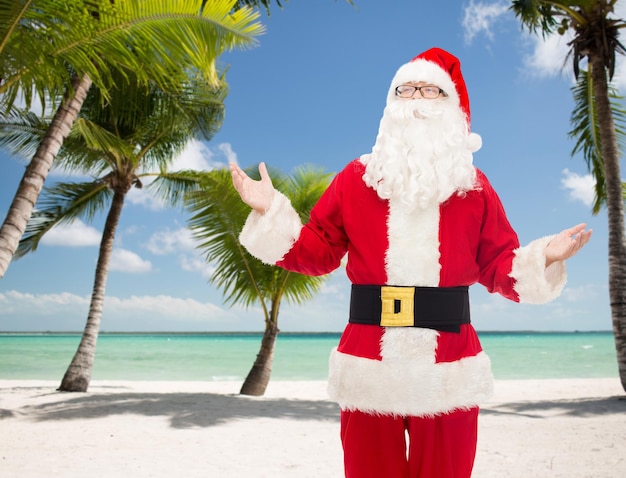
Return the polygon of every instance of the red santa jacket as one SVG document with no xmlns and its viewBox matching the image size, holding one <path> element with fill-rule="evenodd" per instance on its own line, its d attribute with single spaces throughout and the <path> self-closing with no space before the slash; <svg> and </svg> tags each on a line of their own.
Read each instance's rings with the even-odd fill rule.
<svg viewBox="0 0 626 478">
<path fill-rule="evenodd" d="M 311 212 L 310 222 L 303 226 L 287 198 L 277 192 L 271 207 L 265 214 L 251 213 L 239 239 L 252 254 L 264 261 L 299 273 L 321 275 L 336 270 L 347 252 L 346 273 L 353 284 L 446 287 L 469 286 L 477 282 L 511 300 L 538 303 L 550 300 L 558 296 L 565 282 L 565 264 L 560 262 L 545 268 L 544 248 L 551 237 L 545 237 L 521 248 L 516 234 L 507 219 L 499 198 L 482 172 L 477 170 L 476 188 L 425 208 L 410 207 L 398 200 L 383 200 L 361 179 L 366 167 L 356 159 L 337 175 Z M 349 323 L 344 331 L 338 347 L 330 353 L 329 394 L 344 409 L 401 415 L 426 416 L 476 406 L 491 395 L 493 384 L 490 363 L 471 324 L 462 325 L 460 334 L 413 327 L 384 327 Z"/>
</svg>

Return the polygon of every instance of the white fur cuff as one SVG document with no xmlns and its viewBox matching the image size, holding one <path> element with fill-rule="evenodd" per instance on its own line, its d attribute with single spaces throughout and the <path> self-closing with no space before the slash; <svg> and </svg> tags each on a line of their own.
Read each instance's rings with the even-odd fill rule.
<svg viewBox="0 0 626 478">
<path fill-rule="evenodd" d="M 288 198 L 278 191 L 275 191 L 274 198 L 270 207 L 263 215 L 253 210 L 249 215 L 239 237 L 240 242 L 251 254 L 267 264 L 274 264 L 283 259 L 285 255 L 292 247 L 294 243 L 298 238 L 302 227 L 302 223 L 298 214 L 291 204 Z"/>
<path fill-rule="evenodd" d="M 550 301 L 559 296 L 566 282 L 567 277 L 565 261 L 558 261 L 545 268 L 546 259 L 544 250 L 546 246 L 554 236 L 548 236 L 533 241 L 526 246 L 516 249 L 510 276 L 517 281 L 513 289 L 518 293 L 520 302 L 540 304 Z"/>
</svg>

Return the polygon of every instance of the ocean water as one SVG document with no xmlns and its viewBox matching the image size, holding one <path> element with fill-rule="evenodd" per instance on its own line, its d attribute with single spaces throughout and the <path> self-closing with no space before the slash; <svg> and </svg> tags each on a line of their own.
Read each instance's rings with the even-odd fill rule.
<svg viewBox="0 0 626 478">
<path fill-rule="evenodd" d="M 92 380 L 174 380 L 195 381 L 244 380 L 256 357 L 261 343 L 261 334 L 249 333 L 148 333 L 126 334 L 103 333 L 99 336 Z M 600 378 L 618 376 L 613 334 L 609 332 L 534 333 L 486 332 L 479 334 L 483 347 L 490 357 L 496 379 Z M 80 340 L 80 334 L 34 333 L 0 333 L 0 379 L 12 379 L 61 380 Z M 340 334 L 295 334 L 281 333 L 277 341 L 271 380 L 326 380 L 328 357 L 331 349 L 337 345 Z"/>
</svg>

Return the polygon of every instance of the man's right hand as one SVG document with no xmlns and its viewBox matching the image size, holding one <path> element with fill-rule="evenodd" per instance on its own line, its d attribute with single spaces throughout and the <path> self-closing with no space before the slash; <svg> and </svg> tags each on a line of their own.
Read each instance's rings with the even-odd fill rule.
<svg viewBox="0 0 626 478">
<path fill-rule="evenodd" d="M 276 193 L 264 162 L 259 163 L 259 170 L 261 178 L 259 181 L 251 179 L 239 166 L 231 161 L 230 166 L 231 174 L 234 186 L 243 201 L 260 214 L 264 214 L 269 208 Z"/>
</svg>

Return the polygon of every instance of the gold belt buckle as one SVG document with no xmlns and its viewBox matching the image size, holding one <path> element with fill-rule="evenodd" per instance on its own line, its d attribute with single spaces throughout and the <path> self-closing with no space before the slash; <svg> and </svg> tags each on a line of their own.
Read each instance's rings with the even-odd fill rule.
<svg viewBox="0 0 626 478">
<path fill-rule="evenodd" d="M 382 308 L 380 325 L 385 327 L 390 326 L 414 326 L 414 289 L 410 287 L 381 286 L 381 296 Z"/>
</svg>

